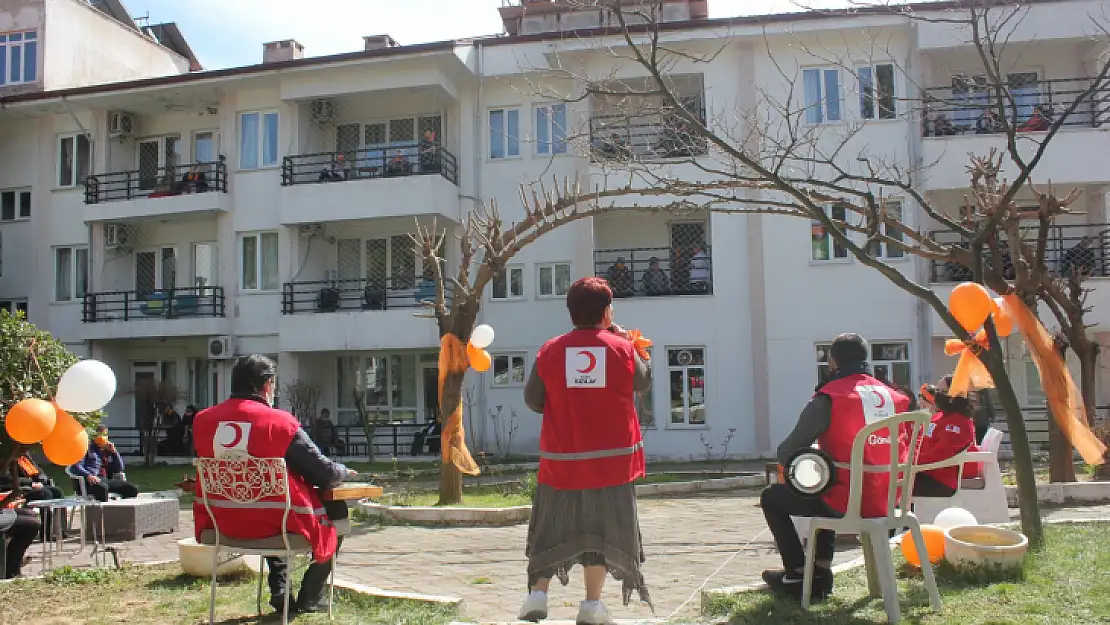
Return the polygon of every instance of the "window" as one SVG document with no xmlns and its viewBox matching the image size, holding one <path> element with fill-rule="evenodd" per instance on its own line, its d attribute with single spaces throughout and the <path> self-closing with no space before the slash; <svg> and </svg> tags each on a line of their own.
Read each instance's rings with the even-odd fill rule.
<svg viewBox="0 0 1110 625">
<path fill-rule="evenodd" d="M 342 426 L 361 425 L 358 407 L 354 401 L 357 396 L 372 419 L 377 422 L 416 422 L 418 409 L 418 386 L 417 382 L 418 366 L 416 354 L 395 354 L 388 356 L 354 356 L 338 358 L 336 382 L 337 399 L 336 424 Z"/>
<path fill-rule="evenodd" d="M 59 137 L 58 166 L 58 186 L 63 188 L 81 185 L 90 172 L 91 156 L 92 152 L 90 139 L 86 134 L 79 134 L 67 135 Z"/>
<path fill-rule="evenodd" d="M 860 116 L 864 119 L 894 119 L 896 115 L 894 66 L 890 64 L 877 64 L 877 65 L 858 68 L 860 107 Z"/>
<path fill-rule="evenodd" d="M 848 250 L 841 242 L 833 239 L 831 235 L 827 232 L 823 223 L 814 219 L 811 223 L 811 261 L 848 260 Z M 833 205 L 826 207 L 826 211 L 833 220 L 842 222 L 846 221 L 846 210 L 844 206 Z"/>
<path fill-rule="evenodd" d="M 670 425 L 706 425 L 705 395 L 705 373 L 704 348 L 667 348 L 670 391 Z"/>
<path fill-rule="evenodd" d="M 570 263 L 553 263 L 538 266 L 538 283 L 537 292 L 540 297 L 556 297 L 565 296 L 571 284 Z"/>
<path fill-rule="evenodd" d="M 649 387 L 646 391 L 634 394 L 634 403 L 637 415 L 641 428 L 651 428 L 655 427 L 653 396 L 653 388 Z M 648 351 L 649 355 L 653 355 L 653 350 L 649 346 Z"/>
<path fill-rule="evenodd" d="M 37 75 L 37 50 L 38 44 L 36 31 L 25 31 L 0 34 L 0 86 L 32 83 L 36 81 Z"/>
<path fill-rule="evenodd" d="M 88 248 L 81 246 L 55 247 L 55 285 L 54 300 L 58 302 L 68 302 L 83 298 L 86 292 L 88 271 Z"/>
<path fill-rule="evenodd" d="M 879 241 L 875 241 L 868 246 L 868 253 L 875 258 L 900 259 L 905 257 L 905 250 L 898 246 Z M 904 215 L 903 204 L 901 200 L 888 200 L 882 203 L 882 208 L 889 218 L 904 223 Z M 886 237 L 900 242 L 904 240 L 903 232 L 883 224 L 882 232 Z"/>
<path fill-rule="evenodd" d="M 878 379 L 889 384 L 905 389 L 909 393 L 916 393 L 911 389 L 912 372 L 908 342 L 877 342 L 871 344 L 871 358 L 872 374 Z M 817 370 L 819 384 L 827 383 L 830 370 L 828 363 L 830 344 L 821 344 L 816 347 Z"/>
<path fill-rule="evenodd" d="M 490 154 L 490 159 L 500 159 L 520 156 L 519 138 L 520 134 L 519 121 L 519 109 L 494 109 L 489 112 Z"/>
<path fill-rule="evenodd" d="M 497 387 L 506 387 L 519 386 L 525 383 L 526 376 L 525 353 L 517 354 L 494 354 L 492 360 L 493 379 L 492 386 Z"/>
<path fill-rule="evenodd" d="M 823 68 L 803 69 L 803 84 L 805 112 L 805 122 L 813 124 L 842 121 L 841 107 L 840 73 L 838 69 Z"/>
<path fill-rule="evenodd" d="M 22 313 L 25 320 L 27 318 L 28 304 L 27 300 L 0 300 L 0 311 L 5 311 L 12 315 L 19 313 Z"/>
<path fill-rule="evenodd" d="M 567 107 L 565 103 L 537 106 L 535 110 L 536 153 L 540 155 L 555 155 L 567 153 Z"/>
<path fill-rule="evenodd" d="M 494 300 L 503 300 L 518 299 L 523 297 L 523 267 L 510 265 L 493 277 L 491 298 Z"/>
<path fill-rule="evenodd" d="M 240 162 L 239 169 L 246 170 L 277 166 L 278 162 L 278 122 L 279 118 L 277 112 L 247 112 L 240 114 Z"/>
<path fill-rule="evenodd" d="M 278 254 L 278 234 L 274 231 L 254 234 L 244 235 L 241 241 L 241 289 L 248 291 L 273 291 L 279 289 Z"/>
<path fill-rule="evenodd" d="M 0 221 L 9 221 L 29 219 L 31 215 L 31 190 L 7 190 L 5 191 L 0 191 Z"/>
</svg>

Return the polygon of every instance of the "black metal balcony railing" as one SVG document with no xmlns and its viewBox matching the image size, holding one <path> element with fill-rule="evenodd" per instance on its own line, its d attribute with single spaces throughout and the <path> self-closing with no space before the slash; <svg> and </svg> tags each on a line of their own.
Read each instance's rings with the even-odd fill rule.
<svg viewBox="0 0 1110 625">
<path fill-rule="evenodd" d="M 1001 124 L 997 120 L 997 112 L 1000 96 L 1006 111 L 1008 122 L 1020 132 L 1032 132 L 1043 130 L 1078 99 L 1092 85 L 1092 78 L 1063 78 L 1037 81 L 1014 82 L 1007 89 L 1008 95 L 973 79 L 955 80 L 952 86 L 927 88 L 924 95 L 923 137 L 935 137 L 973 134 L 996 134 L 1002 132 Z M 1084 99 L 1073 113 L 1064 121 L 1063 127 L 1076 127 L 1097 128 L 1110 121 L 1110 87 L 1104 83 L 1089 97 Z"/>
<path fill-rule="evenodd" d="M 593 116 L 590 121 L 590 144 L 592 161 L 651 160 L 673 158 L 685 158 L 707 154 L 707 144 L 705 138 L 692 134 L 687 128 L 687 123 L 675 113 L 662 110 L 658 112 L 623 115 L 611 115 Z M 705 120 L 705 108 L 696 108 L 696 114 L 703 124 Z"/>
<path fill-rule="evenodd" d="M 376 311 L 422 307 L 421 301 L 434 301 L 437 292 L 433 281 L 414 277 L 409 278 L 327 280 L 284 283 L 282 297 L 282 314 L 327 313 L 343 311 Z M 448 282 L 445 286 L 445 297 L 449 303 L 452 296 L 452 287 Z"/>
<path fill-rule="evenodd" d="M 152 171 L 139 170 L 90 175 L 85 180 L 85 203 L 89 204 L 145 198 L 153 198 L 219 191 L 227 193 L 228 187 L 227 167 L 224 156 L 220 156 L 218 161 L 194 163 L 157 168 Z"/>
<path fill-rule="evenodd" d="M 225 313 L 225 298 L 223 288 L 218 286 L 201 287 L 86 293 L 83 299 L 82 320 L 87 323 L 136 320 L 192 318 L 199 317 L 223 317 Z"/>
<path fill-rule="evenodd" d="M 1045 260 L 1048 270 L 1054 274 L 1063 277 L 1079 274 L 1088 277 L 1110 277 L 1110 224 L 1077 224 L 1073 225 L 1056 225 L 1051 227 L 1047 241 Z M 932 260 L 930 280 L 935 283 L 961 282 L 972 279 L 971 269 L 954 262 Z M 930 234 L 936 241 L 943 244 L 962 246 L 966 244 L 957 233 L 950 231 L 938 231 Z M 1004 278 L 1014 279 L 1014 268 L 1011 257 L 1003 241 L 999 261 Z M 1037 226 L 1027 231 L 1025 240 L 1034 245 L 1037 234 Z M 991 268 L 995 267 L 989 251 L 985 249 L 984 263 Z"/>
<path fill-rule="evenodd" d="M 444 147 L 437 145 L 407 145 L 288 156 L 283 159 L 282 172 L 282 182 L 283 186 L 421 175 L 440 175 L 454 184 L 458 185 L 458 171 L 456 157 Z"/>
<path fill-rule="evenodd" d="M 698 295 L 711 294 L 713 290 L 711 253 L 710 247 L 686 246 L 674 249 L 662 248 L 616 249 L 599 250 L 594 253 L 595 275 L 607 279 L 616 298 L 629 297 L 677 295 Z"/>
</svg>

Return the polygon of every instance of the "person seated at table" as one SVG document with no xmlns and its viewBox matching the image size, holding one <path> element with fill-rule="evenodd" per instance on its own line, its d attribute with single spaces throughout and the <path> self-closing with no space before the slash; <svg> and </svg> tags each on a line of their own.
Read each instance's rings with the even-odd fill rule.
<svg viewBox="0 0 1110 625">
<path fill-rule="evenodd" d="M 849 464 L 856 435 L 870 423 L 908 410 L 909 398 L 872 376 L 868 361 L 870 349 L 866 340 L 856 333 L 837 335 L 829 349 L 828 358 L 829 374 L 803 409 L 793 430 L 778 447 L 776 457 L 784 467 L 797 452 L 811 447 L 814 443 L 836 463 Z M 760 505 L 783 562 L 783 569 L 763 571 L 762 578 L 772 591 L 800 600 L 802 595 L 805 555 L 792 517 L 842 517 L 847 511 L 851 475 L 848 470 L 837 470 L 834 484 L 818 498 L 802 497 L 785 484 L 772 484 L 761 492 Z M 823 530 L 816 533 L 815 564 L 811 601 L 822 601 L 833 592 L 832 560 L 835 550 L 835 532 Z M 889 472 L 868 472 L 863 475 L 861 513 L 864 518 L 886 517 Z M 890 465 L 889 440 L 880 432 L 864 447 L 864 464 L 869 465 Z"/>
<path fill-rule="evenodd" d="M 421 171 L 425 173 L 434 173 L 439 171 L 440 167 L 440 146 L 436 131 L 430 130 L 426 130 L 420 140 L 419 145 Z"/>
<path fill-rule="evenodd" d="M 84 493 L 102 502 L 107 502 L 111 493 L 125 499 L 137 498 L 139 492 L 139 487 L 119 477 L 124 473 L 124 463 L 117 449 L 107 438 L 107 430 L 102 428 L 94 439 L 83 459 L 70 467 L 70 472 L 73 476 L 74 487 L 77 493 Z"/>
<path fill-rule="evenodd" d="M 992 108 L 985 108 L 976 122 L 976 134 L 995 134 L 1001 132 L 1003 128 L 994 109 Z"/>
<path fill-rule="evenodd" d="M 183 419 L 176 411 L 172 405 L 166 405 L 164 409 L 161 425 L 166 429 L 166 438 L 158 443 L 158 455 L 169 455 L 184 454 L 187 448 L 186 435 L 186 428 Z"/>
<path fill-rule="evenodd" d="M 206 177 L 199 164 L 193 164 L 188 171 L 184 174 L 178 187 L 179 192 L 199 193 L 208 192 L 209 186 Z"/>
<path fill-rule="evenodd" d="M 439 438 L 441 427 L 437 420 L 433 419 L 426 424 L 424 428 L 415 433 L 411 447 L 410 454 L 414 456 L 422 455 L 426 445 L 429 453 L 437 453 L 440 451 Z"/>
<path fill-rule="evenodd" d="M 642 278 L 645 293 L 648 295 L 664 295 L 670 292 L 668 277 L 665 272 L 661 269 L 659 259 L 655 257 L 651 257 L 649 261 L 649 265 Z"/>
<path fill-rule="evenodd" d="M 62 499 L 64 496 L 60 488 L 56 486 L 51 478 L 43 473 L 26 452 L 17 458 L 18 487 L 24 500 L 28 502 Z M 9 491 L 13 489 L 10 473 L 4 471 L 0 476 L 0 491 Z M 52 515 L 51 510 L 46 510 L 47 528 L 51 527 Z M 63 509 L 61 519 L 62 527 L 65 527 L 65 514 Z"/>
<path fill-rule="evenodd" d="M 241 540 L 263 539 L 281 535 L 283 531 L 303 536 L 312 546 L 313 560 L 305 572 L 299 595 L 290 605 L 290 612 L 318 612 L 327 610 L 326 583 L 331 571 L 331 562 L 342 542 L 333 522 L 349 517 L 345 501 L 321 501 L 318 490 L 334 488 L 357 473 L 327 458 L 293 415 L 273 407 L 275 394 L 276 364 L 269 358 L 257 354 L 238 358 L 231 372 L 231 398 L 221 404 L 201 411 L 194 420 L 194 438 L 198 458 L 215 458 L 229 454 L 246 454 L 258 458 L 284 458 L 289 475 L 288 494 L 293 509 L 287 515 L 283 508 L 245 508 L 222 504 L 221 498 L 210 496 L 211 517 L 202 498 L 198 496 L 193 507 L 196 540 L 202 544 L 218 523 L 222 535 Z M 270 605 L 278 612 L 282 611 L 289 569 L 282 558 L 267 558 Z"/>
<path fill-rule="evenodd" d="M 966 450 L 977 451 L 971 403 L 967 397 L 954 397 L 947 394 L 952 382 L 952 376 L 945 376 L 935 388 L 934 401 L 938 412 L 933 416 L 930 424 L 918 441 L 915 465 L 924 465 L 944 461 Z M 914 496 L 927 497 L 951 497 L 958 491 L 959 466 L 950 466 L 926 471 L 916 474 L 913 491 Z M 978 463 L 968 463 L 964 468 L 964 478 L 978 477 Z M 903 447 L 908 447 L 908 442 L 903 432 Z"/>
<path fill-rule="evenodd" d="M 321 170 L 319 178 L 319 182 L 336 181 L 341 181 L 345 179 L 347 170 L 344 153 L 337 153 L 327 168 Z"/>
<path fill-rule="evenodd" d="M 626 264 L 624 257 L 619 257 L 613 265 L 607 271 L 606 278 L 612 290 L 615 297 L 628 297 L 634 295 L 634 280 L 633 273 Z"/>
<path fill-rule="evenodd" d="M 33 510 L 23 507 L 25 500 L 18 496 L 0 506 L 0 544 L 7 538 L 7 546 L 4 551 L 5 563 L 5 578 L 9 579 L 20 577 L 23 562 L 27 551 L 41 531 L 41 522 L 37 513 Z M 0 503 L 7 499 L 8 493 L 0 493 Z"/>
<path fill-rule="evenodd" d="M 1051 123 L 1047 115 L 1042 107 L 1038 105 L 1034 107 L 1032 115 L 1029 119 L 1017 128 L 1017 132 L 1037 132 L 1046 131 L 1050 128 Z"/>
</svg>

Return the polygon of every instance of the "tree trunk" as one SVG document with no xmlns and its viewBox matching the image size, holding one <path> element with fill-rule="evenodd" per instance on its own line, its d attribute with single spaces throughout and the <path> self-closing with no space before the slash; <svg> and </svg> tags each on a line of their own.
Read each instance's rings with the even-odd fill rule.
<svg viewBox="0 0 1110 625">
<path fill-rule="evenodd" d="M 1048 427 L 1049 441 L 1049 481 L 1053 483 L 1059 483 L 1076 482 L 1073 447 L 1058 426 L 1050 410 L 1046 414 Z"/>
<path fill-rule="evenodd" d="M 986 329 L 990 344 L 990 349 L 982 353 L 981 357 L 994 382 L 1002 408 L 1006 415 L 1019 495 L 1022 531 L 1030 542 L 1030 547 L 1037 548 L 1042 547 L 1044 541 L 1042 521 L 1040 516 L 1034 469 L 1027 432 L 1018 400 L 1016 396 L 1006 369 L 1001 345 L 992 320 L 988 319 Z"/>
<path fill-rule="evenodd" d="M 438 418 L 443 426 L 441 430 L 441 466 L 438 505 L 454 505 L 462 502 L 462 475 L 451 460 L 452 441 L 449 437 L 450 433 L 446 423 L 461 406 L 462 394 L 462 387 L 465 376 L 465 370 L 460 373 L 448 373 L 444 381 L 440 399 L 440 414 Z"/>
<path fill-rule="evenodd" d="M 439 500 L 436 505 L 450 505 L 462 503 L 462 475 L 451 461 L 442 461 L 441 466 L 439 489 Z"/>
</svg>

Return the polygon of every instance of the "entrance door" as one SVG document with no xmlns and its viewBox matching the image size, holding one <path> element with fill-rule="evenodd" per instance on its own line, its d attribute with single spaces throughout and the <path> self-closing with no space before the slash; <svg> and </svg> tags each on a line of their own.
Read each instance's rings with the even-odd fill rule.
<svg viewBox="0 0 1110 625">
<path fill-rule="evenodd" d="M 168 184 L 172 182 L 179 160 L 179 150 L 180 138 L 175 136 L 168 136 L 141 140 L 138 143 L 138 166 L 140 190 L 152 190 L 160 184 Z"/>
<path fill-rule="evenodd" d="M 170 247 L 164 247 L 154 250 L 137 251 L 134 256 L 135 261 L 135 289 L 139 295 L 148 295 L 158 289 L 170 289 L 176 286 L 177 265 L 176 248 Z"/>
<path fill-rule="evenodd" d="M 153 418 L 155 410 L 154 403 L 154 391 L 158 381 L 158 368 L 157 363 L 135 363 L 133 370 L 133 384 L 134 394 L 133 403 L 134 427 L 141 428 Z"/>
<path fill-rule="evenodd" d="M 421 380 L 422 386 L 421 397 L 423 401 L 422 410 L 423 422 L 428 423 L 437 421 L 439 417 L 438 378 L 438 368 L 435 366 L 425 366 L 421 371 Z"/>
</svg>

